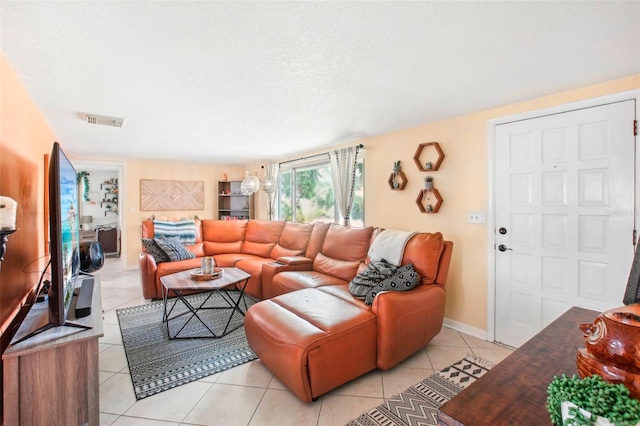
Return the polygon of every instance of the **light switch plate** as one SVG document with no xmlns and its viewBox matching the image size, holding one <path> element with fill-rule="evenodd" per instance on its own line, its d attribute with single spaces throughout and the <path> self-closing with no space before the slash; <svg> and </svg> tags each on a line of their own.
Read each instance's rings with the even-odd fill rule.
<svg viewBox="0 0 640 426">
<path fill-rule="evenodd" d="M 468 223 L 473 224 L 485 224 L 486 222 L 485 216 L 485 212 L 483 211 L 469 211 L 468 214 Z"/>
</svg>

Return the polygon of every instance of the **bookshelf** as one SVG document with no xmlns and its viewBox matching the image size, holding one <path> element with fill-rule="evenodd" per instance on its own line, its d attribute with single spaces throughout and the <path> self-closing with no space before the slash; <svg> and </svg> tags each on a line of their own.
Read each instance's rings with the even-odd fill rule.
<svg viewBox="0 0 640 426">
<path fill-rule="evenodd" d="M 242 181 L 218 181 L 218 189 L 217 193 L 218 205 L 218 220 L 245 220 L 254 218 L 254 198 L 253 194 L 248 196 L 241 194 L 240 187 Z"/>
</svg>

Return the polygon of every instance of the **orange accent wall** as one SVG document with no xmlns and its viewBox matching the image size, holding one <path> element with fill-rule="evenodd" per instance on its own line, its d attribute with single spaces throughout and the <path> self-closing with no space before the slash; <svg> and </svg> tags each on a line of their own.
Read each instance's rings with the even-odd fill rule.
<svg viewBox="0 0 640 426">
<path fill-rule="evenodd" d="M 1 343 L 0 352 L 5 349 L 13 329 L 7 331 L 25 299 L 33 290 L 46 263 L 44 259 L 40 259 L 44 254 L 45 217 L 44 212 L 44 155 L 49 153 L 56 138 L 41 113 L 30 98 L 21 82 L 2 53 L 0 51 L 0 194 L 12 198 L 18 202 L 16 232 L 9 237 L 5 259 L 0 265 L 0 335 Z"/>
</svg>

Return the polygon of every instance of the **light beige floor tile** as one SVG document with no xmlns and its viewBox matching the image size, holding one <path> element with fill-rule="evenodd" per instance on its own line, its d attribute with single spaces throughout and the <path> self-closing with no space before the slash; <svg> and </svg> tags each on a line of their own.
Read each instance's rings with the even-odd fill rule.
<svg viewBox="0 0 640 426">
<path fill-rule="evenodd" d="M 475 355 L 479 356 L 488 360 L 496 364 L 500 362 L 514 351 L 504 347 L 497 346 L 493 349 L 477 348 L 472 349 Z"/>
<path fill-rule="evenodd" d="M 206 376 L 198 380 L 199 381 L 205 382 L 208 383 L 215 383 L 219 379 L 222 374 L 222 372 L 218 373 L 217 373 L 207 376 Z"/>
<path fill-rule="evenodd" d="M 397 365 L 398 367 L 413 368 L 426 368 L 431 369 L 433 368 L 429 359 L 426 353 L 426 349 L 423 348 L 408 358 Z"/>
<path fill-rule="evenodd" d="M 296 396 L 292 392 L 288 391 L 273 389 L 267 389 L 265 394 L 249 424 L 251 426 L 259 426 L 263 425 L 268 426 L 276 425 L 281 426 L 315 426 L 317 423 L 322 402 L 322 397 L 317 401 L 310 403 L 303 402 Z"/>
<path fill-rule="evenodd" d="M 116 311 L 112 309 L 112 310 L 105 311 L 103 314 L 103 324 L 113 324 L 117 325 L 119 324 Z"/>
<path fill-rule="evenodd" d="M 382 374 L 380 370 L 374 370 L 347 383 L 331 391 L 330 394 L 355 396 L 364 397 L 372 397 L 383 398 Z"/>
<path fill-rule="evenodd" d="M 273 389 L 289 390 L 288 389 L 275 375 L 274 375 L 268 387 L 268 388 Z"/>
<path fill-rule="evenodd" d="M 115 414 L 122 414 L 135 404 L 136 400 L 130 376 L 126 374 L 115 374 L 99 386 L 100 412 Z"/>
<path fill-rule="evenodd" d="M 127 361 L 126 355 L 123 346 L 118 345 L 114 345 L 109 348 L 99 353 L 99 370 L 109 372 L 119 372 L 128 366 Z"/>
<path fill-rule="evenodd" d="M 121 416 L 113 423 L 113 426 L 179 426 L 179 423 L 140 418 L 135 417 Z"/>
<path fill-rule="evenodd" d="M 143 399 L 139 400 L 124 413 L 128 416 L 179 422 L 183 420 L 186 416 L 202 397 L 210 388 L 211 384 L 195 381 L 154 395 Z"/>
<path fill-rule="evenodd" d="M 106 413 L 100 413 L 99 418 L 100 426 L 109 426 L 111 425 L 118 419 L 119 415 Z"/>
<path fill-rule="evenodd" d="M 471 348 L 478 348 L 493 349 L 498 345 L 492 342 L 487 341 L 476 337 L 461 333 L 461 335 L 467 344 Z"/>
<path fill-rule="evenodd" d="M 341 425 L 345 424 L 351 420 L 357 418 L 359 415 L 384 402 L 383 398 L 374 398 L 339 395 L 325 395 L 322 404 L 318 421 L 318 426 L 326 426 Z"/>
<path fill-rule="evenodd" d="M 102 352 L 113 346 L 112 344 L 99 343 L 99 352 Z"/>
<path fill-rule="evenodd" d="M 468 348 L 443 346 L 435 346 L 429 345 L 426 347 L 428 356 L 434 369 L 438 371 L 446 367 L 463 358 L 467 355 L 472 353 L 471 349 Z"/>
<path fill-rule="evenodd" d="M 122 345 L 123 343 L 119 325 L 111 324 L 103 324 L 103 332 L 104 336 L 99 339 L 99 343 L 106 344 L 115 344 Z"/>
<path fill-rule="evenodd" d="M 244 426 L 248 424 L 263 396 L 266 390 L 262 388 L 221 384 L 212 384 L 209 390 L 189 413 L 182 422 L 211 426 L 234 426 L 232 425 Z"/>
<path fill-rule="evenodd" d="M 388 399 L 400 393 L 409 387 L 434 374 L 434 370 L 430 369 L 402 368 L 398 367 L 382 372 L 382 377 L 384 394 L 384 398 Z"/>
<path fill-rule="evenodd" d="M 446 327 L 442 327 L 440 333 L 433 338 L 429 343 L 429 345 L 434 346 L 441 346 L 464 347 L 468 347 L 465 341 L 462 337 L 459 332 L 450 328 Z"/>
<path fill-rule="evenodd" d="M 117 373 L 113 372 L 99 371 L 99 384 L 101 384 L 105 382 L 107 380 L 115 375 Z"/>
<path fill-rule="evenodd" d="M 254 360 L 223 372 L 216 382 L 217 383 L 253 386 L 267 388 L 273 378 L 273 374 L 258 360 Z"/>
</svg>

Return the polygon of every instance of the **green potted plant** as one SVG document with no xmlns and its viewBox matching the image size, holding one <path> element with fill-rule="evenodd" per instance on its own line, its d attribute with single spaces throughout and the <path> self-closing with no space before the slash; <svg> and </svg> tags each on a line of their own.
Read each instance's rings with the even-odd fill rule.
<svg viewBox="0 0 640 426">
<path fill-rule="evenodd" d="M 575 375 L 571 377 L 564 375 L 554 378 L 547 388 L 547 409 L 551 418 L 551 422 L 555 425 L 603 426 L 608 425 L 633 426 L 640 425 L 640 401 L 630 397 L 630 392 L 624 385 L 605 382 L 601 376 L 597 375 L 581 378 Z"/>
</svg>

